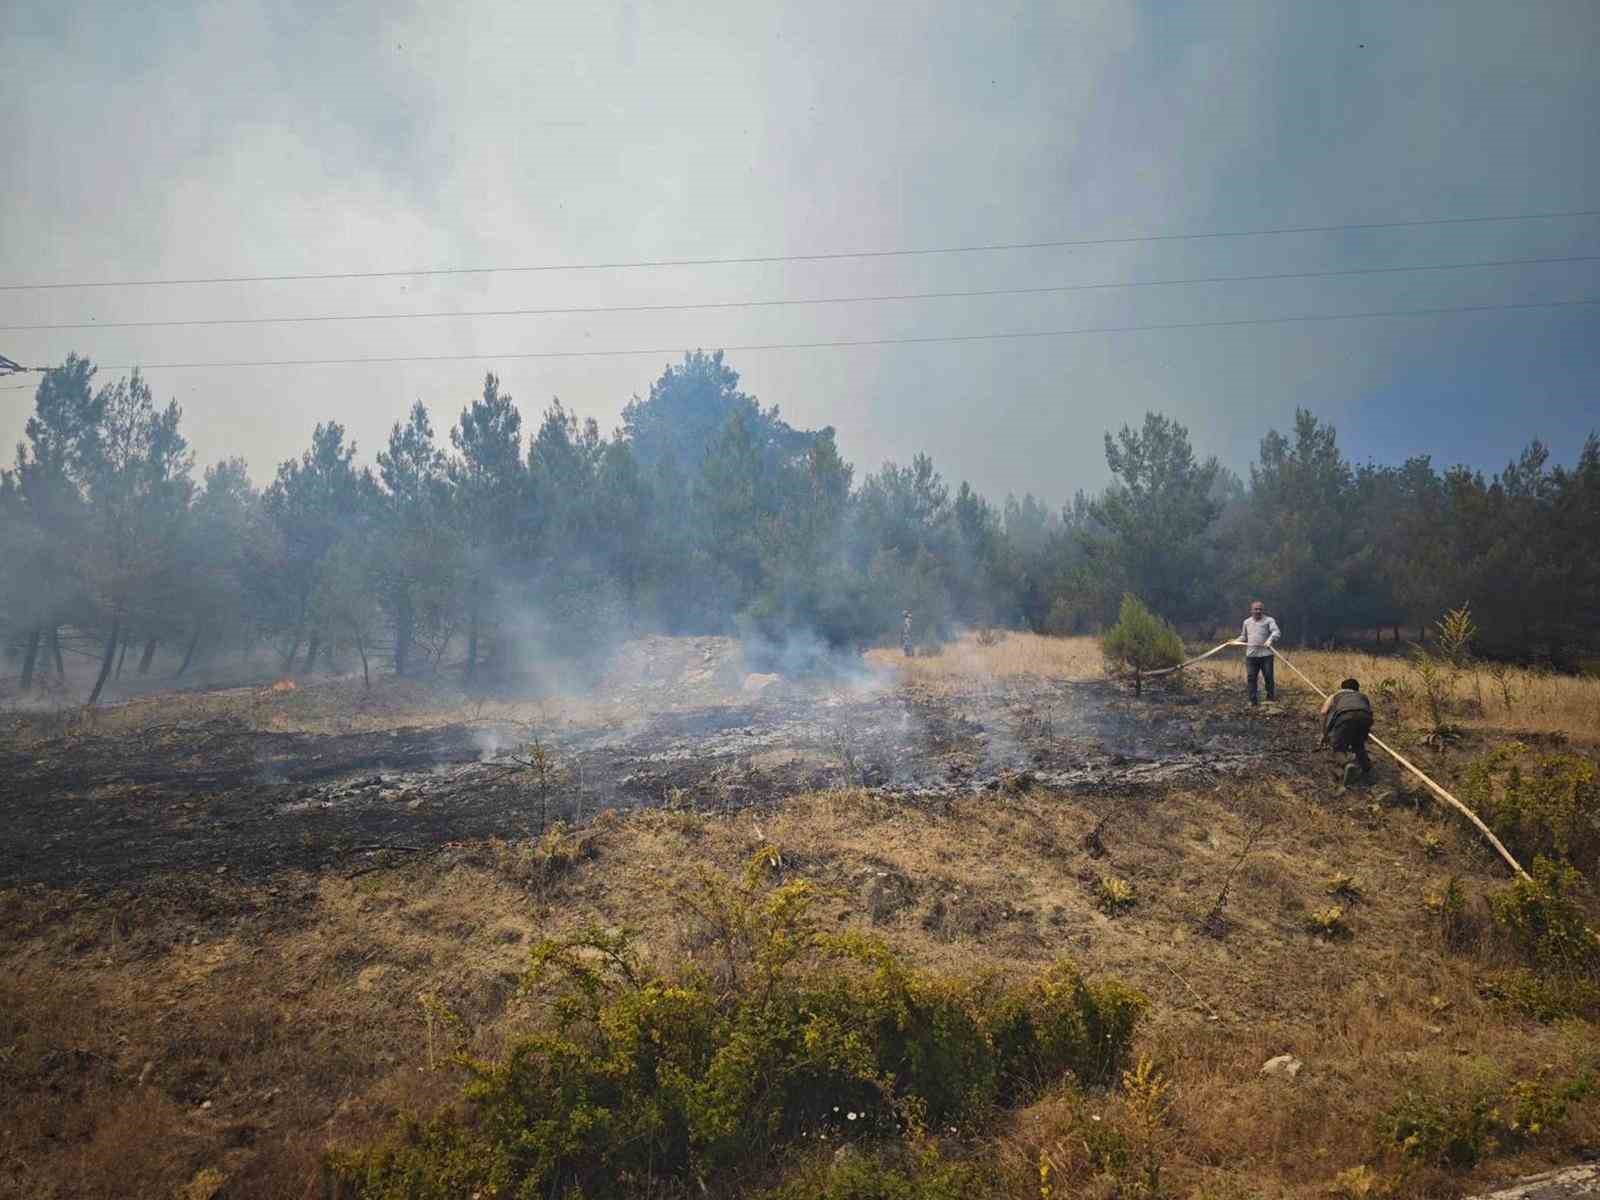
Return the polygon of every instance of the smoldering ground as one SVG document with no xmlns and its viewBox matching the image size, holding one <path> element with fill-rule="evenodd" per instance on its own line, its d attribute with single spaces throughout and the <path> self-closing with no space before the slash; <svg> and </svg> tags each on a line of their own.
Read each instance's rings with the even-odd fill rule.
<svg viewBox="0 0 1600 1200">
<path fill-rule="evenodd" d="M 877 652 L 797 675 L 750 672 L 744 649 L 733 638 L 652 636 L 622 643 L 599 665 L 591 687 L 568 699 L 426 702 L 370 714 L 367 728 L 328 732 L 319 716 L 359 701 L 364 691 L 358 678 L 310 681 L 292 690 L 233 689 L 207 707 L 204 694 L 106 714 L 98 727 L 56 731 L 42 726 L 0 749 L 0 800 L 9 816 L 0 838 L 0 883 L 114 885 L 170 870 L 264 874 L 290 867 L 339 868 L 390 847 L 414 854 L 467 838 L 536 838 L 556 822 L 585 823 L 604 810 L 665 806 L 724 811 L 774 805 L 798 793 L 838 787 L 864 789 L 905 804 L 943 806 L 960 796 L 1040 786 L 1099 794 L 1262 769 L 1294 769 L 1304 739 L 1287 719 L 1251 717 L 1204 688 L 1136 699 L 1110 680 L 1069 682 L 1037 676 L 964 677 L 932 688 L 903 673 L 895 654 Z M 771 646 L 759 648 L 756 665 L 771 665 Z"/>
</svg>

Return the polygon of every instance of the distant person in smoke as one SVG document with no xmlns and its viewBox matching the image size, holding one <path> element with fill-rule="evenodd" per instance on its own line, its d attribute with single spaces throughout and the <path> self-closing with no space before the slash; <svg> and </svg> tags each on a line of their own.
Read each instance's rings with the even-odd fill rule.
<svg viewBox="0 0 1600 1200">
<path fill-rule="evenodd" d="M 1264 676 L 1267 702 L 1275 702 L 1274 657 L 1273 648 L 1282 634 L 1275 620 L 1265 613 L 1264 605 L 1260 600 L 1252 601 L 1248 617 L 1243 622 L 1240 642 L 1246 646 L 1247 689 L 1250 705 L 1258 704 L 1258 676 Z"/>
<path fill-rule="evenodd" d="M 1330 744 L 1336 752 L 1354 752 L 1355 760 L 1346 765 L 1343 782 L 1348 787 L 1359 778 L 1369 778 L 1374 768 L 1365 747 L 1373 725 L 1373 709 L 1369 698 L 1361 692 L 1358 680 L 1346 677 L 1341 683 L 1339 689 L 1327 698 L 1320 710 L 1324 723 L 1322 738 L 1318 745 Z"/>
<path fill-rule="evenodd" d="M 913 657 L 913 618 L 910 610 L 905 610 L 903 614 L 902 631 L 902 646 L 905 657 Z"/>
</svg>

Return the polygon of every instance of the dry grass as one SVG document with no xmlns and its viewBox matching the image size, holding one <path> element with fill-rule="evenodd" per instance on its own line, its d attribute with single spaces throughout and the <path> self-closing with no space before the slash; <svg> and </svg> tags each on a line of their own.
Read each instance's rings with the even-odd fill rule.
<svg viewBox="0 0 1600 1200">
<path fill-rule="evenodd" d="M 785 870 L 820 884 L 831 925 L 870 928 L 934 971 L 1027 973 L 1060 956 L 1139 985 L 1155 1003 L 1141 1043 L 1173 1085 L 1165 1175 L 1185 1194 L 1224 1170 L 1239 1187 L 1279 1196 L 1321 1196 L 1334 1173 L 1372 1156 L 1374 1115 L 1409 1083 L 1450 1081 L 1467 1068 L 1531 1074 L 1541 1064 L 1570 1060 L 1573 1031 L 1513 1021 L 1477 995 L 1475 962 L 1446 953 L 1422 916 L 1422 894 L 1455 870 L 1478 892 L 1491 884 L 1447 827 L 1417 813 L 1349 811 L 1280 784 L 1172 793 L 1138 800 L 1105 837 L 1110 857 L 1092 863 L 1079 846 L 1095 815 L 1078 800 L 1039 792 L 967 799 L 936 813 L 852 791 L 802 796 L 773 813 L 718 818 L 661 812 L 604 820 L 567 871 L 532 888 L 522 867 L 529 848 L 488 843 L 357 879 L 283 877 L 268 891 L 205 891 L 182 902 L 145 896 L 99 903 L 47 892 L 6 895 L 0 915 L 0 1095 L 0 1196 L 170 1195 L 208 1169 L 227 1179 L 227 1197 L 316 1195 L 323 1147 L 370 1136 L 399 1110 L 450 1102 L 461 1080 L 452 1068 L 431 1070 L 425 992 L 459 1015 L 466 1047 L 489 1054 L 529 1021 L 513 990 L 529 939 L 591 922 L 637 928 L 649 953 L 667 967 L 704 952 L 693 922 L 675 902 L 705 865 L 733 873 L 763 841 L 778 847 Z M 1005 1194 L 1037 1198 L 1036 1157 L 1066 1136 L 1057 1101 L 1018 1114 L 999 1145 L 1007 1163 L 1032 1162 Z M 1348 907 L 1349 939 L 1323 942 L 1304 932 L 1305 912 L 1327 902 L 1328 879 L 1343 872 L 1383 882 Z M 1250 827 L 1262 820 L 1268 828 L 1231 888 L 1222 940 L 1197 928 Z M 1094 885 L 1108 869 L 1135 886 L 1140 903 L 1112 919 L 1098 911 Z M 1306 1061 L 1294 1083 L 1259 1079 L 1261 1062 L 1286 1051 Z M 1424 852 L 1426 832 L 1447 835 L 1444 864 Z M 1564 1137 L 1526 1165 L 1558 1160 L 1574 1143 Z M 443 1025 L 435 1025 L 435 1063 L 455 1044 Z M 1572 1138 L 1600 1133 L 1580 1119 Z"/>
<path fill-rule="evenodd" d="M 1565 1160 L 1600 1140 L 1600 1114 L 1592 1104 L 1534 1152 L 1460 1175 L 1398 1170 L 1377 1148 L 1376 1115 L 1410 1086 L 1455 1093 L 1485 1079 L 1524 1079 L 1595 1054 L 1592 1024 L 1534 1025 L 1483 998 L 1478 987 L 1489 961 L 1445 948 L 1423 899 L 1459 874 L 1476 915 L 1501 876 L 1472 839 L 1439 814 L 1385 807 L 1305 781 L 1262 780 L 1110 798 L 1030 792 L 975 795 L 931 811 L 855 790 L 801 796 L 770 812 L 724 816 L 665 811 L 602 819 L 561 871 L 534 870 L 537 848 L 499 843 L 454 847 L 357 878 L 281 874 L 268 888 L 180 879 L 101 899 L 39 888 L 0 894 L 0 1198 L 222 1195 L 232 1200 L 322 1195 L 321 1156 L 329 1144 L 369 1138 L 398 1113 L 452 1102 L 462 1077 L 442 1059 L 457 1043 L 453 1022 L 429 1024 L 423 993 L 460 1018 L 461 1046 L 490 1055 L 532 1020 L 514 991 L 530 940 L 590 923 L 631 926 L 662 965 L 677 966 L 705 951 L 695 924 L 676 903 L 704 866 L 735 872 L 759 843 L 777 845 L 786 871 L 819 883 L 830 925 L 871 930 L 932 971 L 1026 973 L 1060 956 L 1141 987 L 1154 1003 L 1139 1046 L 1170 1084 L 1170 1105 L 1151 1137 L 1172 1196 L 1325 1196 L 1339 1172 L 1366 1162 L 1403 1197 L 1446 1195 Z M 1101 676 L 1096 642 L 1012 634 L 993 646 L 966 637 L 929 659 L 876 650 L 868 658 L 909 685 L 953 689 L 1026 675 L 1079 680 Z M 1126 1095 L 1077 1102 L 1053 1096 L 1013 1116 L 983 1152 L 999 1158 L 1005 1198 L 1038 1200 L 1040 1160 L 1059 1163 L 1055 1195 L 1101 1195 L 1077 1170 L 1080 1121 L 1128 1122 Z M 1589 736 L 1600 684 L 1520 673 L 1512 713 L 1462 718 L 1483 727 Z M 393 690 L 366 714 L 338 712 L 351 693 L 320 687 L 267 696 L 267 722 L 365 720 L 420 724 L 475 715 L 442 707 L 437 693 Z M 1310 652 L 1292 656 L 1315 679 L 1379 679 L 1408 669 L 1401 660 Z M 1364 881 L 1344 902 L 1348 938 L 1321 940 L 1305 929 L 1336 876 Z M 1130 883 L 1139 902 L 1112 918 L 1097 908 L 1096 884 L 1109 874 Z M 1263 832 L 1232 880 L 1220 921 L 1201 927 L 1251 830 Z M 1099 860 L 1084 852 L 1083 839 L 1106 804 L 1119 806 Z M 1284 1052 L 1306 1063 L 1297 1080 L 1262 1079 L 1260 1064 Z M 160 721 L 118 708 L 101 716 L 130 731 Z M 1291 710 L 1314 700 L 1292 676 L 1280 681 Z M 1198 668 L 1243 686 L 1236 658 Z"/>
<path fill-rule="evenodd" d="M 1057 679 L 1104 679 L 1103 659 L 1097 639 L 1086 637 L 1057 638 L 1029 633 L 1008 632 L 993 644 L 985 645 L 971 632 L 943 646 L 940 654 L 907 659 L 899 650 L 881 649 L 870 651 L 865 656 L 870 665 L 885 671 L 895 670 L 907 682 L 933 687 L 957 685 L 978 680 L 1032 676 Z"/>
<path fill-rule="evenodd" d="M 1477 663 L 1454 676 L 1445 706 L 1451 722 L 1465 728 L 1517 734 L 1560 734 L 1574 740 L 1591 743 L 1600 740 L 1600 678 L 1566 675 L 1512 666 L 1504 671 L 1504 688 L 1485 664 Z M 1419 673 L 1405 657 L 1344 651 L 1292 650 L 1291 660 L 1323 689 L 1331 691 L 1346 676 L 1361 680 L 1363 690 L 1373 694 L 1379 705 L 1379 718 L 1420 728 L 1429 724 Z M 1191 669 L 1217 679 L 1237 682 L 1242 689 L 1243 669 L 1236 654 L 1225 653 Z M 1311 698 L 1303 682 L 1280 665 L 1276 675 L 1279 693 L 1287 698 Z M 1386 700 L 1382 684 L 1392 680 L 1394 701 Z"/>
<path fill-rule="evenodd" d="M 328 1135 L 371 1132 L 396 1109 L 446 1100 L 457 1081 L 426 1067 L 426 1021 L 418 993 L 433 993 L 466 1018 L 471 1050 L 494 1053 L 509 1012 L 526 941 L 538 928 L 525 893 L 493 869 L 461 864 L 407 879 L 383 872 L 358 878 L 283 876 L 269 888 L 245 891 L 219 886 L 166 895 L 159 887 L 97 903 L 41 890 L 0 895 L 0 1197 L 170 1196 L 208 1168 L 228 1179 L 227 1196 L 315 1196 Z"/>
</svg>

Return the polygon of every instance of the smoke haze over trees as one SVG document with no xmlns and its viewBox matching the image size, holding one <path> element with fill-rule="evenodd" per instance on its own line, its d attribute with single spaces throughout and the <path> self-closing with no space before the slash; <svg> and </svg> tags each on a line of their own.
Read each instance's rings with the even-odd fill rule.
<svg viewBox="0 0 1600 1200">
<path fill-rule="evenodd" d="M 95 699 L 113 675 L 151 673 L 159 649 L 167 674 L 225 654 L 271 648 L 285 671 L 459 672 L 465 682 L 536 678 L 540 666 L 637 631 L 738 633 L 760 645 L 858 646 L 897 632 L 905 608 L 928 635 L 987 623 L 1082 633 L 1112 620 L 1125 592 L 1192 629 L 1229 623 L 1252 594 L 1264 597 L 1291 641 L 1319 641 L 1346 631 L 1424 627 L 1449 605 L 1471 602 L 1485 650 L 1570 667 L 1596 648 L 1600 592 L 1600 439 L 1590 436 L 1569 468 L 1534 441 L 1492 477 L 1415 458 L 1397 465 L 1349 463 L 1332 426 L 1301 410 L 1291 431 L 1268 433 L 1245 481 L 1196 451 L 1184 426 L 1158 413 L 1104 436 L 1111 486 L 1055 508 L 1031 495 L 992 503 L 964 483 L 954 488 L 926 454 L 857 475 L 828 429 L 798 430 L 739 390 L 739 376 L 719 353 L 694 353 L 664 370 L 609 436 L 556 401 L 528 422 L 493 374 L 456 414 L 416 403 L 366 465 L 335 420 L 315 425 L 308 448 L 259 492 L 239 457 L 196 471 L 175 402 L 162 408 L 139 373 L 107 384 L 78 356 L 45 373 L 13 467 L 0 476 L 0 627 L 11 673 L 24 691 L 62 672 L 62 644 L 96 660 Z"/>
</svg>

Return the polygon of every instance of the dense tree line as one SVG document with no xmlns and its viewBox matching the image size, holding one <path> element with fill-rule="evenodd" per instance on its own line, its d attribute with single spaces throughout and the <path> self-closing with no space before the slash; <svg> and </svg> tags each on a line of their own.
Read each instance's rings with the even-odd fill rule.
<svg viewBox="0 0 1600 1200">
<path fill-rule="evenodd" d="M 1472 602 L 1487 650 L 1574 665 L 1600 635 L 1600 444 L 1591 435 L 1573 467 L 1556 466 L 1537 442 L 1493 477 L 1416 458 L 1398 466 L 1353 465 L 1341 454 L 1333 428 L 1302 411 L 1289 434 L 1268 433 L 1246 481 L 1195 453 L 1183 425 L 1157 414 L 1105 437 L 1112 485 L 1055 509 L 1028 495 L 996 507 L 965 483 L 953 490 L 925 454 L 856 479 L 829 429 L 799 430 L 746 394 L 721 354 L 693 353 L 666 369 L 608 437 L 554 401 L 525 438 L 522 415 L 492 373 L 443 435 L 419 401 L 366 466 L 338 422 L 318 424 L 307 448 L 260 491 L 238 457 L 196 472 L 176 404 L 160 407 L 140 374 L 98 385 L 94 365 L 76 356 L 44 374 L 13 467 L 0 475 L 0 636 L 24 690 L 63 670 L 63 643 L 98 662 L 92 700 L 115 672 L 147 673 L 162 646 L 182 676 L 196 661 L 271 647 L 287 672 L 380 667 L 405 675 L 458 670 L 466 682 L 522 677 L 638 630 L 736 632 L 773 653 L 870 642 L 897 628 L 904 608 L 929 635 L 961 625 L 1004 624 L 1066 633 L 1098 627 L 1131 590 L 1168 618 L 1198 628 L 1232 617 L 1250 592 L 1267 596 L 1292 640 L 1319 641 L 1353 629 L 1422 630 L 1445 606 Z"/>
</svg>

